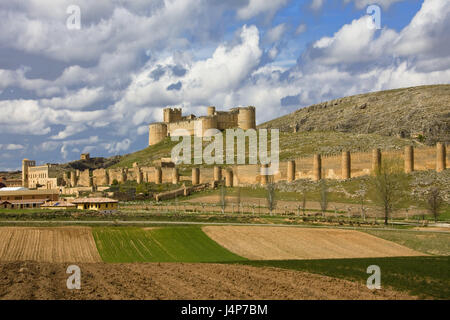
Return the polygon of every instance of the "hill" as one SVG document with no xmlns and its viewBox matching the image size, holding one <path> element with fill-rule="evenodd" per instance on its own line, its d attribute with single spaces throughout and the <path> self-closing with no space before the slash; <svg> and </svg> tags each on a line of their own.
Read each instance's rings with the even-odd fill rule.
<svg viewBox="0 0 450 320">
<path fill-rule="evenodd" d="M 293 159 L 300 156 L 310 156 L 316 153 L 333 154 L 346 150 L 353 152 L 360 151 L 369 151 L 374 148 L 380 148 L 384 150 L 400 149 L 407 145 L 433 144 L 438 141 L 450 142 L 450 85 L 431 85 L 406 88 L 376 92 L 341 98 L 309 106 L 298 110 L 292 113 L 259 125 L 258 128 L 281 128 L 280 139 L 280 160 Z M 158 144 L 124 156 L 112 167 L 131 167 L 134 161 L 144 165 L 152 165 L 154 160 L 164 157 L 170 157 L 171 149 L 178 142 L 173 142 L 168 138 Z M 293 132 L 293 127 L 297 127 L 297 132 Z"/>
<path fill-rule="evenodd" d="M 346 97 L 316 104 L 298 110 L 292 113 L 259 125 L 258 128 L 278 128 L 282 130 L 292 132 L 295 126 L 300 132 L 321 131 L 330 131 L 354 133 L 375 134 L 386 136 L 396 136 L 404 138 L 415 137 L 427 144 L 433 144 L 438 141 L 450 142 L 450 84 L 440 85 L 422 86 L 375 92 Z"/>
<path fill-rule="evenodd" d="M 407 145 L 433 144 L 437 141 L 442 141 L 450 143 L 450 85 L 432 85 L 398 89 L 357 95 L 333 100 L 305 107 L 285 116 L 261 124 L 257 128 L 281 128 L 280 139 L 280 160 L 282 161 L 302 156 L 310 156 L 316 153 L 327 154 L 335 154 L 345 149 L 352 152 L 363 151 L 369 151 L 374 148 L 380 148 L 384 150 L 391 150 L 400 149 Z M 160 143 L 123 156 L 116 156 L 109 158 L 94 158 L 89 161 L 78 160 L 61 165 L 61 169 L 67 170 L 74 169 L 84 170 L 85 169 L 131 167 L 135 161 L 144 166 L 153 166 L 153 161 L 165 157 L 170 157 L 172 148 L 178 143 L 167 138 Z M 296 125 L 299 132 L 292 132 Z M 191 166 L 181 166 L 187 168 Z"/>
<path fill-rule="evenodd" d="M 362 151 L 369 151 L 375 148 L 380 148 L 384 150 L 397 150 L 402 148 L 407 145 L 420 145 L 420 143 L 407 138 L 391 137 L 386 137 L 376 134 L 345 133 L 341 132 L 327 132 L 313 131 L 311 132 L 300 132 L 294 133 L 284 132 L 280 132 L 280 140 L 279 144 L 280 154 L 280 161 L 290 160 L 299 157 L 311 156 L 316 153 L 327 154 L 329 155 L 338 153 L 344 150 L 353 152 Z M 118 162 L 110 167 L 114 168 L 127 167 L 131 168 L 133 163 L 136 162 L 143 166 L 153 166 L 153 161 L 165 157 L 170 157 L 172 148 L 179 142 L 172 142 L 169 137 L 162 141 L 162 142 L 139 151 L 122 156 Z M 182 165 L 181 168 L 187 168 L 192 167 L 189 165 Z M 246 148 L 246 154 L 248 157 L 248 148 Z M 210 143 L 206 141 L 205 145 Z M 225 158 L 226 152 L 223 153 Z"/>
</svg>

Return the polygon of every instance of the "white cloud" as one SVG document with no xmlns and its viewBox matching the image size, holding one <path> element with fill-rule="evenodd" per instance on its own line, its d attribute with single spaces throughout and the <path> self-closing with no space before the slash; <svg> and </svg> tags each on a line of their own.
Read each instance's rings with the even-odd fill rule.
<svg viewBox="0 0 450 320">
<path fill-rule="evenodd" d="M 119 154 L 124 151 L 127 151 L 129 148 L 131 144 L 131 140 L 128 138 L 118 142 L 113 142 L 105 144 L 104 145 L 105 148 L 109 153 L 114 154 Z"/>
<path fill-rule="evenodd" d="M 450 28 L 450 6 L 448 1 L 444 0 L 439 0 L 429 1 L 423 3 L 419 12 L 415 15 L 410 24 L 403 29 L 396 40 L 394 49 L 397 54 L 405 56 L 436 57 L 440 57 L 444 58 L 450 56 L 450 43 L 448 35 Z"/>
<path fill-rule="evenodd" d="M 237 8 L 237 18 L 244 19 L 260 16 L 269 17 L 286 4 L 288 0 L 233 2 L 197 0 L 154 1 L 149 9 L 146 1 L 124 2 L 120 0 L 91 2 L 86 0 L 79 2 L 86 19 L 80 32 L 68 32 L 65 28 L 65 11 L 46 0 L 25 0 L 12 6 L 4 2 L 0 3 L 0 42 L 32 57 L 37 56 L 54 61 L 63 61 L 54 77 L 38 78 L 32 65 L 0 70 L 0 91 L 9 94 L 12 89 L 25 92 L 27 99 L 0 100 L 0 131 L 6 140 L 12 135 L 24 136 L 22 145 L 36 145 L 35 155 L 49 154 L 67 158 L 81 150 L 95 150 L 112 154 L 128 151 L 134 143 L 145 141 L 149 122 L 162 121 L 162 108 L 169 106 L 182 107 L 184 113 L 204 114 L 206 105 L 216 105 L 219 109 L 245 105 L 256 105 L 258 123 L 276 117 L 297 107 L 347 95 L 406 86 L 450 82 L 450 43 L 448 39 L 450 8 L 445 0 L 425 0 L 420 10 L 405 28 L 397 30 L 386 27 L 376 31 L 367 27 L 369 17 L 363 16 L 312 42 L 300 55 L 295 66 L 290 67 L 298 55 L 284 45 L 288 23 L 281 23 L 270 29 L 272 22 L 251 20 L 259 26 L 245 26 L 237 30 L 235 38 L 225 42 L 222 28 L 230 26 L 217 17 L 230 8 Z M 296 35 L 305 32 L 307 25 L 299 24 L 295 30 Z M 396 1 L 371 1 L 387 7 Z M 356 7 L 365 5 L 365 1 L 354 0 Z M 1 141 L 3 150 L 11 141 Z M 13 153 L 2 152 L 2 158 Z M 260 30 L 265 40 L 260 42 Z"/>
<path fill-rule="evenodd" d="M 404 0 L 344 0 L 344 3 L 354 2 L 356 8 L 361 9 L 362 9 L 369 6 L 370 5 L 377 4 L 381 6 L 385 9 L 387 9 L 393 4 L 397 2 L 406 1 Z M 321 1 L 323 0 L 318 0 Z"/>
<path fill-rule="evenodd" d="M 102 87 L 98 88 L 89 88 L 85 87 L 73 93 L 68 94 L 64 97 L 54 97 L 50 99 L 43 99 L 40 101 L 43 107 L 48 107 L 54 108 L 77 109 L 82 109 L 88 107 L 104 98 L 104 93 Z"/>
<path fill-rule="evenodd" d="M 174 57 L 165 58 L 147 65 L 140 73 L 135 76 L 133 81 L 127 89 L 122 100 L 118 101 L 110 110 L 110 114 L 119 115 L 118 120 L 122 120 L 124 115 L 132 120 L 129 127 L 134 129 L 136 125 L 150 122 L 154 120 L 161 120 L 161 108 L 170 105 L 183 105 L 186 113 L 191 108 L 202 107 L 209 103 L 219 102 L 223 101 L 230 91 L 236 90 L 242 83 L 257 67 L 262 56 L 262 50 L 259 46 L 259 32 L 255 26 L 243 26 L 239 36 L 239 42 L 232 46 L 224 44 L 219 45 L 210 58 L 193 62 L 188 61 L 180 67 L 187 69 L 184 76 L 180 77 L 170 72 L 166 72 L 157 79 L 148 76 L 161 68 L 168 69 L 176 64 Z M 179 81 L 183 84 L 179 90 L 167 90 L 167 86 Z M 122 130 L 127 130 L 126 126 L 122 124 Z"/>
<path fill-rule="evenodd" d="M 19 150 L 24 149 L 24 146 L 19 144 L 10 144 L 6 145 L 5 149 L 8 150 Z"/>
<path fill-rule="evenodd" d="M 25 148 L 23 145 L 17 144 L 5 144 L 7 145 L 0 144 L 0 150 L 5 150 L 10 151 L 21 150 Z"/>
<path fill-rule="evenodd" d="M 2 117 L 0 117 L 0 132 L 3 133 L 29 134 L 36 135 L 44 135 L 50 132 L 49 120 L 51 117 L 51 110 L 49 109 L 41 108 L 35 100 L 5 100 L 0 102 L 0 109 L 2 113 Z"/>
<path fill-rule="evenodd" d="M 86 131 L 86 126 L 82 125 L 83 124 L 72 125 L 68 124 L 65 129 L 59 132 L 58 133 L 58 134 L 51 137 L 51 139 L 58 140 L 62 140 L 67 138 L 73 135 L 84 131 L 85 129 Z"/>
<path fill-rule="evenodd" d="M 282 37 L 286 29 L 286 25 L 283 23 L 281 23 L 268 31 L 266 35 L 266 38 L 269 42 L 270 43 L 278 42 Z"/>
<path fill-rule="evenodd" d="M 237 14 L 240 19 L 249 19 L 260 14 L 265 13 L 272 15 L 280 8 L 286 4 L 288 0 L 269 0 L 271 1 L 263 0 L 250 0 L 247 6 L 242 8 L 238 10 Z"/>
<path fill-rule="evenodd" d="M 305 32 L 307 28 L 306 24 L 302 24 L 304 23 L 301 24 L 300 23 L 296 29 L 295 34 L 297 34 L 297 35 Z"/>
<path fill-rule="evenodd" d="M 311 9 L 316 11 L 322 8 L 323 4 L 324 4 L 324 0 L 312 0 L 310 6 Z"/>
<path fill-rule="evenodd" d="M 450 54 L 450 42 L 444 41 L 450 28 L 450 7 L 445 0 L 425 0 L 422 7 L 409 24 L 398 33 L 394 30 L 385 28 L 378 34 L 375 29 L 367 27 L 371 20 L 370 16 L 364 16 L 355 20 L 350 24 L 345 25 L 331 37 L 324 37 L 316 41 L 310 49 L 307 56 L 310 60 L 326 64 L 334 64 L 343 63 L 350 64 L 374 61 L 378 63 L 391 63 L 394 58 L 409 58 L 414 57 L 414 64 L 427 64 L 427 59 L 434 59 L 433 63 L 439 65 L 440 70 L 448 68 L 450 64 L 447 58 Z M 440 62 L 436 61 L 435 57 L 440 57 Z"/>
</svg>

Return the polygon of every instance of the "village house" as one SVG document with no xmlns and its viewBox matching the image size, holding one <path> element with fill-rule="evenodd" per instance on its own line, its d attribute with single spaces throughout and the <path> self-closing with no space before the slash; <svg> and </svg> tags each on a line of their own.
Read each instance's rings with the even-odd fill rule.
<svg viewBox="0 0 450 320">
<path fill-rule="evenodd" d="M 77 209 L 82 210 L 92 210 L 110 213 L 118 210 L 118 200 L 111 199 L 107 198 L 80 198 L 70 201 L 77 206 Z"/>
</svg>

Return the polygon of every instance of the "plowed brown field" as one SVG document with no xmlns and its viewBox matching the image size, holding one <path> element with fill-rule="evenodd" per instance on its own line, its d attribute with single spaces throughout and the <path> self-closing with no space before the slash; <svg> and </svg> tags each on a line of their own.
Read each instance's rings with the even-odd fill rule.
<svg viewBox="0 0 450 320">
<path fill-rule="evenodd" d="M 37 228 L 33 227 L 0 227 L 0 261 L 20 261 L 29 260 L 47 262 L 100 262 L 101 260 L 94 240 L 90 228 L 84 227 Z"/>
<path fill-rule="evenodd" d="M 66 281 L 68 276 L 65 272 L 68 265 L 59 263 L 18 262 L 0 263 L 0 299 L 415 299 L 407 294 L 385 288 L 379 290 L 371 291 L 362 283 L 303 272 L 273 268 L 261 268 L 238 265 L 163 263 L 107 264 L 101 263 L 85 263 L 77 264 L 81 270 L 81 290 L 67 290 Z"/>
<path fill-rule="evenodd" d="M 351 230 L 310 228 L 242 226 L 207 226 L 202 229 L 208 236 L 230 251 L 241 256 L 254 260 L 312 259 L 345 258 L 382 257 L 399 256 L 416 256 L 424 254 L 392 242 L 361 232 Z"/>
</svg>

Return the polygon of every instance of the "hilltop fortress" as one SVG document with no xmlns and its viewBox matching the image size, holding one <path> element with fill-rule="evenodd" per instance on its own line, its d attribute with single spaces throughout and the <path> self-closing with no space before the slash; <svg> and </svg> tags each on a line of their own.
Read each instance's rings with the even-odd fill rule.
<svg viewBox="0 0 450 320">
<path fill-rule="evenodd" d="M 183 129 L 188 131 L 190 135 L 194 135 L 194 129 L 196 125 L 201 124 L 202 134 L 209 129 L 215 129 L 222 130 L 234 128 L 240 128 L 244 130 L 252 129 L 256 129 L 255 111 L 255 107 L 251 106 L 245 107 L 238 107 L 230 109 L 230 111 L 216 111 L 215 106 L 209 106 L 207 109 L 207 115 L 198 117 L 192 115 L 183 116 L 181 108 L 167 108 L 163 109 L 163 122 L 153 123 L 149 125 L 149 144 L 150 146 L 158 143 L 174 133 L 178 129 Z"/>
</svg>

